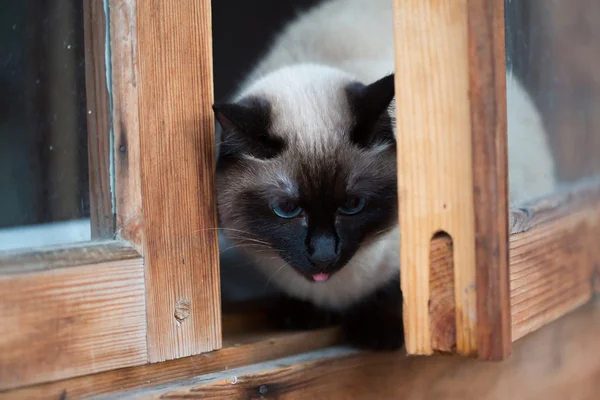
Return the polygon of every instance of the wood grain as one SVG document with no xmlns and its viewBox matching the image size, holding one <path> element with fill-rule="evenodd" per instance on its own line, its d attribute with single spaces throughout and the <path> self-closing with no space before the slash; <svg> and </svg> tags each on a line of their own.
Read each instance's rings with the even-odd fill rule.
<svg viewBox="0 0 600 400">
<path fill-rule="evenodd" d="M 132 246 L 117 241 L 99 241 L 95 242 L 85 242 L 74 244 L 55 246 L 49 246 L 42 249 L 4 252 L 0 253 L 0 277 L 17 274 L 32 273 L 76 266 L 117 261 L 134 260 L 139 260 L 141 257 Z"/>
<path fill-rule="evenodd" d="M 198 377 L 190 380 L 124 393 L 108 398 L 131 399 L 246 399 L 250 398 L 273 399 L 363 399 L 452 400 L 475 399 L 482 400 L 513 399 L 517 400 L 554 399 L 594 400 L 600 388 L 600 358 L 596 356 L 600 349 L 600 304 L 596 301 L 515 344 L 513 356 L 500 363 L 484 363 L 468 358 L 436 356 L 430 357 L 406 357 L 397 353 L 352 353 L 339 348 L 337 357 L 332 349 L 299 357 L 299 356 Z"/>
<path fill-rule="evenodd" d="M 110 103 L 107 82 L 105 51 L 106 41 L 106 19 L 103 2 L 94 1 L 83 1 L 83 10 L 85 53 L 86 97 L 87 119 L 90 213 L 92 238 L 110 238 L 114 235 L 115 227 L 112 192 L 110 175 L 111 129 Z"/>
<path fill-rule="evenodd" d="M 444 231 L 452 238 L 453 246 L 456 313 L 456 348 L 458 353 L 465 355 L 477 354 L 477 341 L 475 276 L 475 240 L 473 204 L 473 186 L 471 116 L 469 105 L 469 88 L 468 6 L 466 1 L 446 0 L 394 0 L 394 14 L 396 57 L 396 117 L 398 146 L 403 149 L 398 158 L 399 223 L 401 232 L 401 279 L 404 296 L 404 317 L 406 346 L 409 354 L 432 354 L 431 327 L 428 308 L 430 271 L 422 266 L 430 265 L 430 241 L 437 232 Z"/>
<path fill-rule="evenodd" d="M 182 0 L 175 2 L 137 2 L 136 19 L 137 35 L 139 131 L 144 133 L 140 137 L 144 231 L 144 250 L 147 294 L 148 344 L 149 361 L 154 362 L 189 356 L 221 347 L 221 331 L 219 279 L 219 263 L 214 175 L 214 125 L 211 106 L 213 102 L 211 18 L 210 0 Z"/>
<path fill-rule="evenodd" d="M 112 125 L 114 141 L 113 153 L 114 159 L 116 217 L 116 237 L 131 242 L 140 254 L 144 254 L 143 247 L 143 239 L 144 229 L 142 206 L 141 157 L 139 119 L 138 84 L 139 77 L 138 62 L 136 8 L 136 0 L 109 0 L 110 20 L 111 88 L 113 106 Z"/>
<path fill-rule="evenodd" d="M 585 303 L 591 298 L 600 263 L 600 252 L 595 239 L 600 236 L 600 180 L 579 183 L 566 190 L 511 211 L 510 268 L 511 336 L 514 341 L 561 317 Z M 453 321 L 449 317 L 454 311 L 454 304 L 448 300 L 451 284 L 448 272 L 452 251 L 447 240 L 438 237 L 432 244 L 432 276 L 437 278 L 431 282 L 431 305 L 432 335 L 437 341 L 432 342 L 434 351 L 447 352 L 453 345 L 452 339 Z"/>
<path fill-rule="evenodd" d="M 600 255 L 597 244 L 597 238 L 600 233 L 600 180 L 577 184 L 572 190 L 566 193 L 559 193 L 546 199 L 526 206 L 512 213 L 512 220 L 519 225 L 510 239 L 510 276 L 512 336 L 516 340 L 569 312 L 587 302 L 592 297 L 595 266 L 600 265 Z"/>
<path fill-rule="evenodd" d="M 20 274 L 0 275 L 0 360 L 0 390 L 142 364 L 147 361 L 144 283 L 144 271 L 141 256 L 119 260 L 91 261 L 87 264 L 65 268 L 27 270 Z"/>
<path fill-rule="evenodd" d="M 323 330 L 302 332 L 265 332 L 252 334 L 234 335 L 224 339 L 224 348 L 213 352 L 169 361 L 122 369 L 24 388 L 2 393 L 0 391 L 0 397 L 4 400 L 55 398 L 80 399 L 160 384 L 214 372 L 243 366 L 319 349 L 338 344 L 341 339 L 341 332 L 335 327 Z"/>
<path fill-rule="evenodd" d="M 500 360 L 509 356 L 511 349 L 508 240 L 509 233 L 508 224 L 508 176 L 506 88 L 504 13 L 504 0 L 468 0 L 469 81 L 472 142 L 474 215 L 475 219 L 475 245 L 477 304 L 477 351 L 479 359 L 490 360 Z"/>
<path fill-rule="evenodd" d="M 429 287 L 430 287 L 429 315 L 431 326 L 431 347 L 434 352 L 449 353 L 455 352 L 456 348 L 456 306 L 454 286 L 454 275 L 453 246 L 451 238 L 446 235 L 440 235 L 431 241 L 430 258 L 431 266 Z"/>
</svg>

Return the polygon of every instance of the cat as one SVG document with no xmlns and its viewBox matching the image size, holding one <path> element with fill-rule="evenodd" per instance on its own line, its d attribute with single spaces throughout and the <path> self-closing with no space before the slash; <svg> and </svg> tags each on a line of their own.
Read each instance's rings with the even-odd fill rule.
<svg viewBox="0 0 600 400">
<path fill-rule="evenodd" d="M 266 54 L 249 74 L 231 101 L 213 105 L 218 128 L 217 197 L 219 221 L 222 231 L 267 278 L 292 300 L 284 302 L 294 320 L 290 324 L 295 327 L 313 326 L 330 321 L 333 314 L 343 324 L 349 342 L 359 347 L 377 350 L 397 349 L 403 342 L 401 293 L 399 286 L 399 240 L 396 175 L 397 148 L 395 143 L 394 60 L 392 0 L 328 0 L 300 15 L 281 31 Z M 510 202 L 518 202 L 553 191 L 553 162 L 539 115 L 524 89 L 511 78 L 508 93 Z"/>
</svg>

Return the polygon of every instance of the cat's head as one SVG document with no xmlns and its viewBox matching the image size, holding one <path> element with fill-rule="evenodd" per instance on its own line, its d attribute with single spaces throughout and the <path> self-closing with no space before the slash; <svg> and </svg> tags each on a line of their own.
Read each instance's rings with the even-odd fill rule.
<svg viewBox="0 0 600 400">
<path fill-rule="evenodd" d="M 309 281 L 324 281 L 344 267 L 361 248 L 397 223 L 396 147 L 393 130 L 393 116 L 388 109 L 394 97 L 394 79 L 392 74 L 372 83 L 362 84 L 340 70 L 308 65 L 278 70 L 256 82 L 241 94 L 235 103 L 214 105 L 215 116 L 221 128 L 217 169 L 218 216 L 226 234 L 248 252 L 269 257 L 281 257 L 283 268 L 292 268 Z"/>
</svg>

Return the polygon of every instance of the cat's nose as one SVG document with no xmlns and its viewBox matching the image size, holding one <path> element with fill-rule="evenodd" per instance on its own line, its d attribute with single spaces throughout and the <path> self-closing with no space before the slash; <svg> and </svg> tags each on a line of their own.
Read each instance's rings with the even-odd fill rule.
<svg viewBox="0 0 600 400">
<path fill-rule="evenodd" d="M 311 240 L 311 245 L 309 251 L 309 258 L 315 267 L 321 270 L 325 270 L 338 260 L 339 254 L 336 243 L 335 237 L 327 235 L 328 236 L 320 236 Z"/>
<path fill-rule="evenodd" d="M 330 267 L 333 265 L 337 258 L 337 257 L 318 258 L 312 257 L 310 259 L 313 264 L 316 268 L 320 270 L 325 271 Z"/>
</svg>

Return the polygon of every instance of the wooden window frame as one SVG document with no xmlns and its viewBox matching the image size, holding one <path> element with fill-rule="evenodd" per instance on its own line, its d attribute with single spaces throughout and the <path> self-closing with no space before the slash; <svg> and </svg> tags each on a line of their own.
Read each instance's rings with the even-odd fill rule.
<svg viewBox="0 0 600 400">
<path fill-rule="evenodd" d="M 107 0 L 106 4 L 85 0 L 88 122 L 92 237 L 114 236 L 112 240 L 0 254 L 0 395 L 7 398 L 100 395 L 183 379 L 329 347 L 341 342 L 338 328 L 307 332 L 276 332 L 269 330 L 262 310 L 221 315 L 216 212 L 214 188 L 214 124 L 212 116 L 212 53 L 210 0 L 182 0 L 169 5 L 127 0 Z M 411 215 L 410 192 L 424 190 L 426 220 L 401 218 L 406 337 L 409 354 L 454 353 L 496 360 L 508 357 L 513 343 L 589 301 L 600 288 L 600 251 L 592 240 L 600 234 L 600 181 L 588 181 L 509 211 L 507 200 L 503 0 L 437 1 L 449 14 L 435 16 L 425 1 L 389 0 L 395 2 L 396 47 L 403 52 L 396 76 L 400 101 L 424 110 L 431 101 L 428 90 L 405 90 L 418 84 L 434 90 L 457 89 L 460 98 L 438 100 L 437 121 L 423 111 L 403 118 L 403 107 L 398 107 L 398 139 L 405 148 L 421 148 L 408 133 L 417 124 L 434 138 L 445 135 L 432 150 L 436 163 L 423 167 L 416 158 L 399 160 L 400 215 Z M 405 73 L 434 51 L 444 62 L 427 70 L 441 78 L 427 82 Z M 417 15 L 439 20 L 424 38 Z M 467 144 L 457 158 L 449 158 L 443 144 Z M 454 15 L 461 24 L 450 25 L 443 15 Z M 449 119 L 449 103 L 462 118 Z M 411 21 L 402 18 L 404 7 L 411 7 Z M 386 356 L 350 355 L 365 360 Z M 110 59 L 105 60 L 107 41 L 110 45 Z M 442 52 L 432 34 L 446 46 Z M 411 246 L 421 252 L 410 257 Z"/>
<path fill-rule="evenodd" d="M 221 348 L 221 327 L 218 249 L 214 180 L 214 126 L 212 120 L 212 56 L 210 2 L 179 1 L 176 7 L 129 0 L 89 1 L 84 2 L 85 39 L 92 237 L 114 239 L 25 251 L 1 253 L 0 264 L 2 337 L 0 341 L 0 390 L 197 354 Z M 179 26 L 195 26 L 199 21 L 201 30 L 189 35 Z M 162 29 L 181 33 L 165 39 Z M 188 49 L 177 47 L 179 43 L 187 43 Z"/>
<path fill-rule="evenodd" d="M 398 159 L 401 237 L 401 273 L 404 302 L 405 334 L 408 354 L 456 353 L 486 360 L 502 360 L 510 355 L 512 342 L 554 320 L 588 301 L 596 288 L 600 254 L 587 236 L 600 231 L 600 180 L 590 180 L 571 187 L 569 193 L 555 193 L 514 210 L 508 209 L 504 0 L 426 1 L 394 0 L 395 14 L 398 141 L 404 150 Z M 416 213 L 420 218 L 401 218 Z"/>
<path fill-rule="evenodd" d="M 510 328 L 508 290 L 508 226 L 506 131 L 506 98 L 504 56 L 503 0 L 432 1 L 410 1 L 394 0 L 394 25 L 396 40 L 396 65 L 397 139 L 402 152 L 398 154 L 398 178 L 401 242 L 401 279 L 403 292 L 406 346 L 409 354 L 431 354 L 435 351 L 453 351 L 465 355 L 477 355 L 483 359 L 503 359 L 510 353 Z M 445 288 L 453 288 L 454 316 L 437 315 L 436 298 L 432 296 L 430 278 L 435 277 L 435 265 L 430 262 L 431 243 L 441 232 L 452 242 L 452 261 L 446 264 L 451 268 L 444 282 L 435 282 Z M 440 316 L 453 325 L 453 337 L 441 337 L 432 329 L 439 324 Z"/>
<path fill-rule="evenodd" d="M 239 368 L 222 369 L 213 373 L 197 374 L 175 382 L 151 385 L 102 397 L 104 399 L 124 399 L 255 398 L 326 398 L 363 399 L 414 398 L 435 400 L 440 398 L 488 400 L 517 398 L 552 399 L 577 398 L 595 398 L 598 388 L 597 374 L 600 369 L 600 359 L 588 350 L 600 346 L 600 302 L 596 300 L 516 343 L 513 349 L 520 357 L 512 357 L 501 363 L 487 363 L 460 357 L 407 357 L 397 353 L 369 353 L 354 351 L 345 347 L 334 347 Z"/>
</svg>

